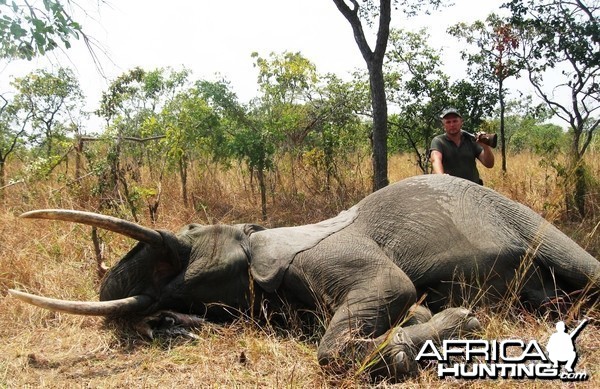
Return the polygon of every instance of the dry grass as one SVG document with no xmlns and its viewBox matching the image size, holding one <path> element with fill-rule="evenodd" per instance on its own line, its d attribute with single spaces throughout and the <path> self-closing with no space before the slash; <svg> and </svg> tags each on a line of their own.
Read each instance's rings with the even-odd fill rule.
<svg viewBox="0 0 600 389">
<path fill-rule="evenodd" d="M 49 312 L 20 303 L 6 295 L 6 288 L 17 288 L 59 298 L 95 300 L 98 283 L 89 228 L 57 222 L 24 220 L 17 217 L 21 212 L 38 208 L 59 207 L 95 210 L 96 199 L 88 194 L 91 183 L 83 181 L 81 187 L 75 188 L 62 182 L 42 182 L 12 186 L 6 190 L 0 213 L 0 353 L 0 387 L 332 387 L 361 387 L 369 385 L 364 377 L 350 372 L 343 377 L 323 373 L 316 361 L 316 339 L 305 340 L 294 331 L 287 332 L 259 325 L 243 319 L 227 325 L 208 325 L 198 330 L 199 341 L 161 339 L 149 342 L 131 333 L 125 333 L 105 324 L 102 319 Z M 163 182 L 163 196 L 156 228 L 175 230 L 191 221 L 206 223 L 260 222 L 259 197 L 242 170 L 234 168 L 227 172 L 211 171 L 195 172 L 190 192 L 193 205 L 187 208 L 180 206 L 177 181 L 173 178 Z M 369 192 L 368 164 L 362 159 L 353 166 L 345 166 L 345 173 L 329 192 L 322 190 L 321 183 L 308 168 L 296 170 L 297 183 L 293 186 L 285 169 L 270 179 L 276 193 L 269 196 L 269 219 L 262 224 L 274 226 L 314 222 L 333 215 L 353 204 Z M 523 155 L 509 159 L 509 172 L 505 177 L 496 169 L 483 173 L 487 185 L 531 207 L 550 219 L 560 221 L 563 200 L 553 173 L 540 167 L 535 156 Z M 491 339 L 516 338 L 525 340 L 538 339 L 542 345 L 553 331 L 553 321 L 523 311 L 511 310 L 500 312 L 483 309 L 476 314 L 484 325 L 484 337 Z M 550 381 L 462 381 L 438 379 L 434 368 L 425 368 L 419 376 L 402 383 L 408 387 L 502 386 L 559 387 L 562 383 Z M 580 357 L 577 367 L 584 367 L 592 378 L 583 386 L 600 387 L 600 333 L 595 322 L 581 333 L 577 343 Z M 600 250 L 600 234 L 597 230 L 599 193 L 592 193 L 590 200 L 595 202 L 591 218 L 580 223 L 560 224 L 564 230 L 597 257 Z M 113 261 L 126 252 L 133 242 L 110 233 L 101 233 L 106 246 L 105 256 Z M 390 162 L 390 177 L 393 182 L 419 173 L 406 156 L 396 156 Z M 592 176 L 600 181 L 600 169 L 596 158 L 590 158 Z M 146 212 L 141 209 L 142 224 L 151 225 Z M 565 316 L 569 329 L 575 322 Z M 393 386 L 384 382 L 379 387 Z"/>
</svg>

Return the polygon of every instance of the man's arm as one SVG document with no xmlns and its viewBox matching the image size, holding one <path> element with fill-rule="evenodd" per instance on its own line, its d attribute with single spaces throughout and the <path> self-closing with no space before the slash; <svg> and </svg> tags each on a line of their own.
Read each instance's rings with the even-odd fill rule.
<svg viewBox="0 0 600 389">
<path fill-rule="evenodd" d="M 444 170 L 442 162 L 443 157 L 441 152 L 437 150 L 431 150 L 430 153 L 430 160 L 432 164 L 432 173 L 437 174 L 444 174 Z"/>
<path fill-rule="evenodd" d="M 483 150 L 477 157 L 483 165 L 487 168 L 491 168 L 494 166 L 495 160 L 493 152 L 490 146 L 480 142 L 476 142 L 481 146 Z"/>
</svg>

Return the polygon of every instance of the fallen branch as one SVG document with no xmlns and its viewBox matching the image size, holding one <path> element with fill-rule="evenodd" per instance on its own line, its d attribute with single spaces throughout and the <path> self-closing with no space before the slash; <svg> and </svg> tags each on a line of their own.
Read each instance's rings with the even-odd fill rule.
<svg viewBox="0 0 600 389">
<path fill-rule="evenodd" d="M 2 190 L 11 186 L 23 183 L 25 182 L 24 179 L 20 179 L 20 180 L 15 181 L 8 184 L 2 187 L 0 187 L 0 190 Z"/>
</svg>

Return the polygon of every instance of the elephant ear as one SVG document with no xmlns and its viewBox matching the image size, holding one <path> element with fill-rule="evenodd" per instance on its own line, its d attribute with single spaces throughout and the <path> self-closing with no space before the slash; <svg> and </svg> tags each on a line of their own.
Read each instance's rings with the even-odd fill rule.
<svg viewBox="0 0 600 389">
<path fill-rule="evenodd" d="M 267 228 L 260 225 L 254 224 L 238 224 L 233 226 L 239 228 L 243 231 L 245 235 L 249 236 L 257 232 L 266 230 Z"/>
<path fill-rule="evenodd" d="M 257 283 L 267 292 L 273 292 L 281 285 L 285 272 L 297 254 L 312 248 L 325 238 L 349 226 L 356 219 L 359 209 L 355 206 L 342 212 L 335 217 L 315 224 L 293 227 L 286 227 L 270 229 L 254 232 L 250 237 L 251 250 L 252 254 L 250 265 L 252 275 Z"/>
</svg>

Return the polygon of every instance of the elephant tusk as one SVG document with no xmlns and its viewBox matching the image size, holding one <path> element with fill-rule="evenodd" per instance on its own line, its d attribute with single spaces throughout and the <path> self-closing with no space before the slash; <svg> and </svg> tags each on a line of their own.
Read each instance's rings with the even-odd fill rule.
<svg viewBox="0 0 600 389">
<path fill-rule="evenodd" d="M 20 215 L 23 218 L 31 218 L 55 220 L 74 222 L 93 226 L 101 228 L 127 236 L 138 241 L 144 242 L 154 246 L 159 246 L 163 244 L 163 240 L 161 234 L 155 230 L 141 226 L 135 223 L 114 217 L 84 211 L 57 209 L 47 209 L 43 210 L 36 210 L 27 212 Z"/>
<path fill-rule="evenodd" d="M 151 305 L 153 301 L 150 297 L 143 295 L 139 295 L 116 300 L 92 302 L 80 301 L 72 301 L 49 298 L 15 290 L 9 288 L 8 292 L 14 297 L 33 305 L 50 310 L 74 314 L 94 316 L 109 316 L 116 317 L 139 312 Z"/>
</svg>

